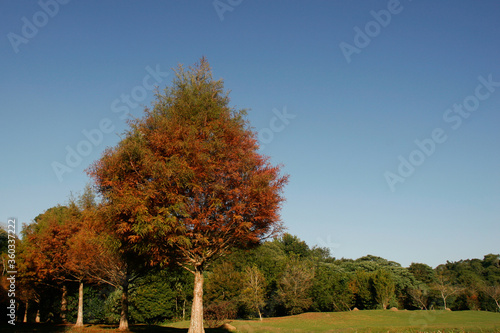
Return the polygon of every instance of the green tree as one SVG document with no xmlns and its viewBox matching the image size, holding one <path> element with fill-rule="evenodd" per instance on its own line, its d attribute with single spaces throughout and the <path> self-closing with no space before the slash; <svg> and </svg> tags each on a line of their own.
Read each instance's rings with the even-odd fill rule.
<svg viewBox="0 0 500 333">
<path fill-rule="evenodd" d="M 207 272 L 207 276 L 205 290 L 205 299 L 210 303 L 225 301 L 235 302 L 239 295 L 243 287 L 242 280 L 242 274 L 236 270 L 233 263 L 229 261 L 221 261 L 218 265 L 214 265 L 212 271 Z"/>
<path fill-rule="evenodd" d="M 291 256 L 296 256 L 304 258 L 309 256 L 310 252 L 309 246 L 305 242 L 301 240 L 296 236 L 288 233 L 285 233 L 281 238 L 276 240 L 281 244 L 286 255 Z"/>
<path fill-rule="evenodd" d="M 494 267 L 495 268 L 500 269 L 500 255 L 498 254 L 488 254 L 484 256 L 482 263 L 483 267 L 486 269 L 490 267 Z"/>
<path fill-rule="evenodd" d="M 436 276 L 436 281 L 433 285 L 432 288 L 438 292 L 443 302 L 444 309 L 448 309 L 448 305 L 447 302 L 451 296 L 456 295 L 462 291 L 462 288 L 454 283 L 453 277 L 450 271 L 444 266 L 438 266 L 436 270 L 437 271 Z"/>
<path fill-rule="evenodd" d="M 351 309 L 354 305 L 355 297 L 353 285 L 353 281 L 351 274 L 340 271 L 331 266 L 321 265 L 316 270 L 313 285 L 311 289 L 311 294 L 314 301 L 313 306 L 316 310 L 325 312 L 330 311 L 346 311 Z"/>
<path fill-rule="evenodd" d="M 385 310 L 388 307 L 395 296 L 395 285 L 394 280 L 391 273 L 385 270 L 380 269 L 372 274 L 372 280 L 373 286 L 375 293 L 375 299 L 380 306 Z"/>
<path fill-rule="evenodd" d="M 244 256 L 249 260 L 246 266 L 257 266 L 263 274 L 266 281 L 268 295 L 272 294 L 273 290 L 276 290 L 279 277 L 283 271 L 287 258 L 282 246 L 277 241 L 267 241 Z"/>
<path fill-rule="evenodd" d="M 129 303 L 131 320 L 142 323 L 154 323 L 163 321 L 166 318 L 173 318 L 175 314 L 175 302 L 176 294 L 175 285 L 172 285 L 172 271 L 164 269 L 150 271 L 147 275 L 140 277 L 131 285 L 131 289 Z"/>
<path fill-rule="evenodd" d="M 83 293 L 85 297 L 83 301 L 83 309 L 84 309 L 82 322 L 89 323 L 101 323 L 105 318 L 104 307 L 106 294 L 103 290 L 102 286 L 100 286 L 85 284 Z M 78 318 L 80 304 L 79 299 L 79 288 L 75 292 L 75 288 L 70 288 L 68 292 L 68 303 L 67 307 L 68 311 L 67 319 L 71 322 L 76 322 Z"/>
<path fill-rule="evenodd" d="M 427 310 L 429 295 L 429 287 L 424 283 L 420 282 L 415 286 L 409 289 L 408 292 L 411 298 L 412 298 L 419 308 L 423 310 L 423 309 Z"/>
<path fill-rule="evenodd" d="M 2 254 L 7 253 L 8 247 L 8 235 L 7 231 L 0 227 L 0 254 Z"/>
<path fill-rule="evenodd" d="M 411 264 L 408 269 L 409 271 L 417 280 L 422 282 L 428 285 L 433 283 L 436 282 L 436 278 L 434 270 L 429 266 L 425 264 L 421 263 L 411 263 Z"/>
<path fill-rule="evenodd" d="M 293 314 L 298 314 L 309 308 L 313 304 L 309 292 L 312 286 L 315 273 L 313 265 L 308 261 L 297 258 L 290 258 L 287 262 L 283 272 L 280 277 L 278 284 L 278 296 L 288 313 Z"/>
<path fill-rule="evenodd" d="M 354 272 L 354 281 L 353 288 L 355 295 L 355 306 L 360 309 L 375 309 L 377 304 L 374 298 L 374 293 L 371 278 L 372 274 L 361 269 Z"/>
<path fill-rule="evenodd" d="M 193 281 L 191 274 L 185 270 L 181 269 L 175 269 L 169 276 L 171 280 L 171 284 L 175 292 L 175 318 L 178 318 L 185 321 L 186 315 L 186 310 L 190 303 L 192 299 Z"/>
<path fill-rule="evenodd" d="M 500 310 L 500 285 L 485 285 L 483 288 L 483 290 L 495 303 L 498 309 L 499 312 Z"/>
</svg>

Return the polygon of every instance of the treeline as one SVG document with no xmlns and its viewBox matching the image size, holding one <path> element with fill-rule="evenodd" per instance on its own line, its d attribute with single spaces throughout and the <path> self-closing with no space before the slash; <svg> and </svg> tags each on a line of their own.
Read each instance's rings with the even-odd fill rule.
<svg viewBox="0 0 500 333">
<path fill-rule="evenodd" d="M 266 242 L 256 249 L 249 251 L 238 250 L 218 262 L 207 275 L 206 302 L 215 308 L 226 307 L 230 315 L 236 313 L 238 317 L 256 317 L 260 312 L 265 316 L 291 315 L 309 311 L 349 311 L 355 309 L 386 309 L 394 307 L 407 310 L 424 309 L 477 310 L 500 312 L 500 254 L 488 254 L 482 259 L 473 259 L 446 263 L 434 268 L 422 263 L 413 263 L 408 267 L 403 267 L 398 263 L 376 256 L 368 255 L 355 260 L 333 258 L 327 248 L 310 247 L 296 236 L 285 234 L 280 238 Z M 260 276 L 259 283 L 251 282 L 256 280 L 253 276 Z"/>
<path fill-rule="evenodd" d="M 483 259 L 472 259 L 446 263 L 434 268 L 422 263 L 412 263 L 408 268 L 379 257 L 368 255 L 355 260 L 333 258 L 327 248 L 310 247 L 296 236 L 285 233 L 279 238 L 267 241 L 252 250 L 236 249 L 229 255 L 218 260 L 205 273 L 204 314 L 207 325 L 216 326 L 226 318 L 255 318 L 297 314 L 308 311 L 349 311 L 355 309 L 435 309 L 500 311 L 500 255 L 486 254 Z M 37 217 L 34 223 L 23 227 L 23 238 L 18 240 L 19 262 L 17 309 L 18 321 L 39 322 L 76 322 L 81 281 L 69 268 L 71 251 L 63 241 L 72 233 L 64 230 L 61 217 L 78 207 L 57 206 Z M 188 319 L 192 300 L 193 275 L 184 270 L 167 267 L 155 267 L 143 271 L 131 281 L 128 291 L 128 319 L 136 323 L 156 323 Z M 118 323 L 121 315 L 122 290 L 102 280 L 90 279 L 83 287 L 83 320 L 88 323 Z M 3 264 L 5 267 L 7 248 L 7 233 L 2 230 L 0 236 Z M 0 292 L 2 307 L 7 305 L 7 293 L 4 274 Z"/>
</svg>

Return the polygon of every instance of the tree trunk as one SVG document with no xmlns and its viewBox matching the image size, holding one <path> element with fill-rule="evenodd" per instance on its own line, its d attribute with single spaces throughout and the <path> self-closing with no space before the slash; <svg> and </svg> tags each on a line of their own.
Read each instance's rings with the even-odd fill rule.
<svg viewBox="0 0 500 333">
<path fill-rule="evenodd" d="M 183 304 L 182 316 L 182 320 L 185 320 L 186 304 L 186 299 L 184 299 Z"/>
<path fill-rule="evenodd" d="M 67 321 L 66 317 L 67 309 L 67 295 L 68 293 L 66 285 L 67 284 L 63 284 L 62 288 L 61 307 L 61 312 L 60 316 L 63 323 L 66 323 Z"/>
<path fill-rule="evenodd" d="M 36 323 L 40 323 L 41 320 L 40 315 L 40 309 L 37 309 L 35 321 Z"/>
<path fill-rule="evenodd" d="M 77 320 L 75 326 L 76 327 L 82 327 L 84 326 L 83 319 L 83 291 L 84 285 L 82 280 L 80 280 L 79 287 L 79 298 L 78 305 Z"/>
<path fill-rule="evenodd" d="M 257 306 L 257 309 L 260 320 L 260 321 L 264 320 L 262 318 L 261 312 L 259 306 Z"/>
<path fill-rule="evenodd" d="M 189 329 L 188 333 L 205 333 L 203 325 L 203 272 L 197 269 L 196 268 L 194 275 L 195 278 L 194 283 L 194 288 L 192 308 L 191 315 L 191 320 Z"/>
<path fill-rule="evenodd" d="M 26 300 L 25 312 L 24 313 L 23 323 L 27 323 L 28 321 L 28 312 L 29 300 Z"/>
<path fill-rule="evenodd" d="M 122 286 L 121 307 L 121 313 L 119 327 L 118 329 L 122 331 L 128 331 L 129 328 L 128 321 L 128 281 L 125 281 Z"/>
</svg>

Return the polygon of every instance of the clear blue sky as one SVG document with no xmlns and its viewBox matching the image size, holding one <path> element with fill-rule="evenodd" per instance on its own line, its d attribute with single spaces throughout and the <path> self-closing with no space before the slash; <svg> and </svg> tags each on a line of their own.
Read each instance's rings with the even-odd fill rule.
<svg viewBox="0 0 500 333">
<path fill-rule="evenodd" d="M 332 256 L 351 258 L 372 254 L 402 263 L 421 262 L 432 265 L 500 252 L 500 28 L 500 3 L 496 1 L 361 1 L 227 0 L 213 1 L 40 1 L 3 1 L 0 5 L 0 51 L 1 173 L 0 222 L 12 216 L 26 223 L 50 207 L 67 201 L 70 192 L 78 193 L 89 180 L 84 171 L 109 146 L 115 145 L 126 126 L 123 116 L 125 109 L 138 118 L 155 97 L 150 88 L 154 83 L 163 88 L 172 81 L 172 69 L 179 64 L 191 65 L 205 55 L 211 64 L 216 78 L 223 78 L 234 106 L 250 109 L 249 121 L 261 135 L 263 150 L 291 176 L 281 217 L 290 231 L 311 245 L 331 247 Z M 65 172 L 57 176 L 53 166 L 66 166 Z M 67 164 L 68 148 L 79 156 L 71 156 Z M 83 132 L 92 133 L 92 144 Z"/>
</svg>

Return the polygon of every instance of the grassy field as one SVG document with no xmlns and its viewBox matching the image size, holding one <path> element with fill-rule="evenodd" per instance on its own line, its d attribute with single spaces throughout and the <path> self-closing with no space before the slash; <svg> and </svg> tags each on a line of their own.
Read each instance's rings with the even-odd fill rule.
<svg viewBox="0 0 500 333">
<path fill-rule="evenodd" d="M 240 333 L 263 333 L 294 332 L 298 333 L 313 332 L 420 332 L 500 332 L 500 314 L 496 313 L 473 311 L 461 311 L 457 312 L 443 311 L 392 311 L 374 310 L 372 311 L 338 312 L 332 313 L 307 313 L 295 316 L 266 319 L 262 322 L 237 320 L 230 322 Z M 187 327 L 188 323 L 176 323 L 170 327 Z"/>
<path fill-rule="evenodd" d="M 450 312 L 446 311 L 392 311 L 374 310 L 372 311 L 340 312 L 332 313 L 306 313 L 301 315 L 266 319 L 261 322 L 257 320 L 236 320 L 229 323 L 235 327 L 239 333 L 278 333 L 293 332 L 297 333 L 316 332 L 368 332 L 372 333 L 381 332 L 405 332 L 409 333 L 424 332 L 447 333 L 456 332 L 490 332 L 500 333 L 500 313 L 469 311 Z M 101 325 L 90 325 L 82 329 L 76 330 L 67 325 L 30 324 L 28 325 L 18 325 L 14 328 L 10 327 L 0 326 L 0 332 L 47 332 L 96 333 L 104 332 L 108 333 L 117 332 L 117 326 Z M 163 326 L 131 325 L 131 332 L 186 333 L 190 322 L 179 322 Z M 206 333 L 224 333 L 229 332 L 222 329 L 206 329 Z"/>
</svg>

